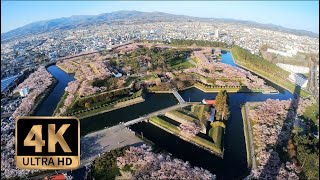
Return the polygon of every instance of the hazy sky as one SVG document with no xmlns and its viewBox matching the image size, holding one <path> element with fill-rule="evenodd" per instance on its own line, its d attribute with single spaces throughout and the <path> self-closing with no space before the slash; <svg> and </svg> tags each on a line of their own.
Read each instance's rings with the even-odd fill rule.
<svg viewBox="0 0 320 180">
<path fill-rule="evenodd" d="M 41 20 L 45 20 L 63 17 L 68 17 L 72 15 L 94 15 L 121 10 L 135 10 L 148 12 L 157 11 L 175 14 L 187 15 L 201 17 L 230 18 L 244 20 L 249 20 L 264 23 L 270 23 L 290 28 L 307 30 L 318 33 L 319 29 L 319 1 L 265 1 L 225 1 L 227 2 L 211 1 L 194 2 L 192 1 L 154 1 L 150 2 L 144 1 L 61 1 L 1 1 L 1 33 L 20 27 L 29 23 Z"/>
</svg>

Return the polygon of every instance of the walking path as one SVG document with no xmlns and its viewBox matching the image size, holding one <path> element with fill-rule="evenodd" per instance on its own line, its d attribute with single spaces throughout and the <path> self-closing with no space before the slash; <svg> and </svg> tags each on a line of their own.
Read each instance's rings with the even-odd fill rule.
<svg viewBox="0 0 320 180">
<path fill-rule="evenodd" d="M 179 93 L 174 89 L 172 89 L 172 92 L 179 102 L 180 103 L 185 103 L 184 99 L 183 99 Z"/>
</svg>

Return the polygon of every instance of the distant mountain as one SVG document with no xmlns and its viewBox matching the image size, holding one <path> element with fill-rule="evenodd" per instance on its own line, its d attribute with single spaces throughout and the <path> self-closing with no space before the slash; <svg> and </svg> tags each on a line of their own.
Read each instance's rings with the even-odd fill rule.
<svg viewBox="0 0 320 180">
<path fill-rule="evenodd" d="M 303 35 L 313 37 L 319 37 L 319 35 L 315 33 L 309 31 L 301 30 L 296 30 L 270 24 L 262 24 L 254 22 L 229 19 L 203 18 L 192 17 L 183 15 L 175 15 L 166 13 L 158 12 L 151 12 L 129 11 L 116 11 L 116 12 L 100 14 L 101 15 L 86 15 L 66 17 L 55 19 L 35 22 L 2 34 L 1 35 L 1 42 L 13 39 L 20 38 L 25 36 L 39 34 L 49 32 L 57 30 L 66 30 L 75 28 L 80 27 L 85 27 L 91 25 L 98 25 L 104 23 L 110 24 L 111 23 L 120 23 L 124 20 L 129 20 L 132 22 L 148 22 L 171 21 L 214 21 L 231 22 L 245 24 L 249 26 L 257 27 L 285 32 L 287 32 L 298 35 Z"/>
</svg>

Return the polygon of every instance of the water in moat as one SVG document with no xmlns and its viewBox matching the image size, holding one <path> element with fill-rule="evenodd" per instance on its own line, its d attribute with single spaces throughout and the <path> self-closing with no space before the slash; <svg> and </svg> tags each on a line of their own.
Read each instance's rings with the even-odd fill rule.
<svg viewBox="0 0 320 180">
<path fill-rule="evenodd" d="M 224 140 L 224 158 L 222 159 L 194 145 L 184 141 L 175 136 L 170 134 L 165 131 L 145 122 L 134 125 L 130 128 L 140 134 L 142 132 L 144 137 L 154 142 L 160 148 L 185 161 L 189 161 L 192 165 L 205 168 L 217 175 L 219 179 L 241 179 L 249 174 L 247 167 L 245 141 L 244 137 L 242 117 L 240 109 L 240 105 L 246 102 L 263 101 L 269 98 L 274 99 L 279 99 L 283 100 L 293 98 L 292 94 L 286 90 L 266 80 L 267 84 L 275 88 L 280 92 L 277 94 L 248 93 L 229 93 L 229 99 L 231 115 L 228 120 Z M 136 118 L 145 114 L 177 104 L 177 101 L 173 95 L 169 94 L 147 94 L 145 102 L 102 114 L 87 118 L 81 120 L 81 133 L 82 135 L 108 127 L 116 125 L 120 122 L 125 122 Z M 69 81 L 73 80 L 72 76 L 65 73 L 55 66 L 50 66 L 48 69 L 58 80 L 65 79 L 64 83 L 60 86 L 55 88 L 43 103 L 36 113 L 36 115 L 51 115 L 64 92 L 65 87 Z M 203 99 L 214 99 L 217 93 L 205 93 L 195 88 L 192 88 L 187 90 L 179 92 L 186 101 L 196 101 L 200 102 Z M 222 62 L 233 66 L 237 66 L 234 62 L 230 53 L 228 52 L 222 54 Z"/>
<path fill-rule="evenodd" d="M 63 71 L 55 65 L 51 65 L 53 66 L 49 66 L 47 69 L 54 77 L 58 82 L 57 83 L 54 88 L 46 98 L 41 104 L 42 105 L 38 106 L 34 114 L 36 116 L 51 116 L 53 113 L 57 105 L 64 93 L 64 90 L 68 83 L 71 81 L 75 80 L 74 77 L 74 75 L 70 74 L 68 74 Z"/>
</svg>

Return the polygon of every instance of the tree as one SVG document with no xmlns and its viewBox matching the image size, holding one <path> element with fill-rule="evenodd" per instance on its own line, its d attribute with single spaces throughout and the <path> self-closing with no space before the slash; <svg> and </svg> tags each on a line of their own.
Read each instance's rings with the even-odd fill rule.
<svg viewBox="0 0 320 180">
<path fill-rule="evenodd" d="M 216 111 L 216 120 L 220 120 L 220 121 L 228 119 L 230 114 L 228 102 L 228 95 L 226 90 L 223 90 L 219 92 L 216 98 L 216 107 L 215 105 Z"/>
<path fill-rule="evenodd" d="M 223 122 L 219 121 L 213 121 L 215 122 L 211 122 L 210 125 L 213 127 L 219 127 L 219 126 L 223 128 L 227 127 L 226 126 Z"/>
<path fill-rule="evenodd" d="M 92 105 L 88 102 L 85 103 L 85 108 L 89 109 L 91 106 Z"/>
</svg>

